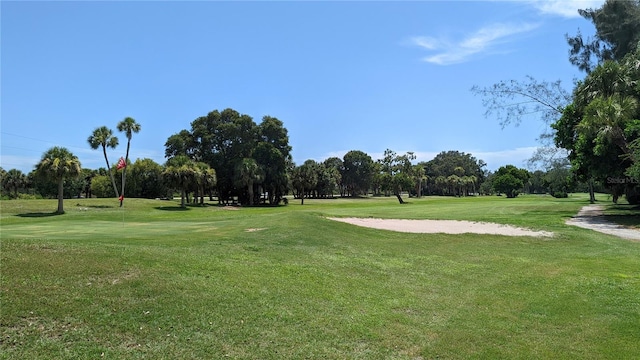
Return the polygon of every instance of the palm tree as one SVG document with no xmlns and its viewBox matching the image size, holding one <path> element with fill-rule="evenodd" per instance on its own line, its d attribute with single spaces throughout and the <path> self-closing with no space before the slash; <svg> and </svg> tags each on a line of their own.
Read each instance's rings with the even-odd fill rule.
<svg viewBox="0 0 640 360">
<path fill-rule="evenodd" d="M 81 174 L 81 164 L 78 158 L 67 149 L 63 147 L 53 147 L 43 154 L 42 158 L 36 166 L 35 172 L 40 176 L 51 178 L 58 181 L 58 204 L 57 213 L 61 214 L 64 213 L 63 206 L 63 187 L 65 178 L 71 178 L 76 177 Z"/>
<path fill-rule="evenodd" d="M 195 165 L 196 173 L 197 177 L 196 181 L 199 189 L 200 195 L 200 205 L 204 204 L 204 198 L 205 192 L 215 186 L 216 182 L 216 174 L 214 169 L 213 169 L 207 164 L 203 162 L 197 162 Z"/>
<path fill-rule="evenodd" d="M 2 176 L 2 187 L 10 193 L 12 189 L 16 199 L 18 196 L 18 191 L 20 188 L 24 188 L 27 182 L 27 178 L 25 174 L 23 174 L 21 170 L 15 169 L 11 169 Z"/>
<path fill-rule="evenodd" d="M 239 186 L 243 187 L 247 187 L 248 191 L 249 202 L 249 206 L 253 206 L 254 196 L 254 183 L 260 183 L 264 178 L 264 173 L 260 167 L 254 159 L 250 158 L 244 158 L 237 164 L 236 169 L 236 181 Z"/>
<path fill-rule="evenodd" d="M 109 147 L 115 149 L 119 143 L 118 137 L 113 136 L 113 131 L 105 126 L 94 129 L 92 134 L 87 140 L 93 150 L 98 149 L 98 147 L 102 147 L 104 157 L 106 162 L 107 168 L 114 190 L 116 197 L 119 197 L 119 193 L 109 163 L 106 151 L 106 148 Z"/>
<path fill-rule="evenodd" d="M 181 193 L 181 207 L 185 208 L 186 204 L 185 201 L 187 189 L 196 182 L 196 171 L 194 163 L 191 159 L 184 155 L 179 155 L 171 158 L 167 161 L 165 169 L 162 173 L 163 178 L 169 187 L 176 189 L 180 189 Z"/>
<path fill-rule="evenodd" d="M 626 154 L 630 154 L 627 138 L 625 134 L 625 128 L 627 123 L 634 117 L 637 112 L 638 106 L 636 99 L 630 96 L 622 97 L 616 97 L 613 96 L 605 98 L 597 98 L 590 102 L 585 111 L 585 115 L 582 122 L 578 125 L 578 129 L 587 132 L 596 132 L 596 146 L 593 151 L 599 156 L 602 149 L 600 144 L 604 143 L 608 140 L 615 144 Z"/>
<path fill-rule="evenodd" d="M 447 178 L 441 175 L 439 176 L 437 176 L 435 180 L 436 187 L 440 189 L 441 195 L 444 196 L 445 194 L 445 189 L 446 189 L 448 184 L 447 182 Z"/>
<path fill-rule="evenodd" d="M 118 123 L 117 128 L 119 132 L 125 132 L 127 139 L 127 146 L 125 160 L 125 164 L 128 164 L 130 145 L 131 138 L 133 133 L 138 133 L 142 127 L 134 119 L 130 117 L 126 117 L 125 119 Z M 121 192 L 124 197 L 125 188 L 126 170 L 126 165 L 123 169 L 122 178 L 122 190 Z M 120 197 L 120 205 L 122 208 L 123 202 L 123 197 Z"/>
<path fill-rule="evenodd" d="M 424 166 L 423 166 L 419 164 L 413 166 L 413 174 L 416 185 L 416 195 L 419 199 L 422 195 L 422 185 L 423 181 L 427 180 L 426 172 Z"/>
</svg>

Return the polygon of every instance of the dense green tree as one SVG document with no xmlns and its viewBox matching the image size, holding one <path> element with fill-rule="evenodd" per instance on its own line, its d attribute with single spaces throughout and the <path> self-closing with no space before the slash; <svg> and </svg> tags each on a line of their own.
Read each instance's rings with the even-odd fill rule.
<svg viewBox="0 0 640 360">
<path fill-rule="evenodd" d="M 185 129 L 183 129 L 178 133 L 170 136 L 167 140 L 165 144 L 165 157 L 170 158 L 179 155 L 185 155 L 195 160 L 199 159 L 201 157 L 197 152 L 197 144 L 196 144 L 192 133 Z"/>
<path fill-rule="evenodd" d="M 167 190 L 162 180 L 162 173 L 163 169 L 161 165 L 148 158 L 143 159 L 136 159 L 136 161 L 129 165 L 130 169 L 126 176 L 126 181 L 129 185 L 126 189 L 126 196 L 134 198 L 145 198 L 152 199 L 166 196 Z"/>
<path fill-rule="evenodd" d="M 90 187 L 91 189 L 91 193 L 95 196 L 99 198 L 106 198 L 115 196 L 114 191 L 112 187 L 110 187 L 110 180 L 108 176 L 104 175 L 97 175 L 92 178 Z"/>
<path fill-rule="evenodd" d="M 527 188 L 527 192 L 531 194 L 543 194 L 547 192 L 547 187 L 545 178 L 546 172 L 541 170 L 535 170 L 529 175 L 531 175 L 528 182 L 525 186 Z"/>
<path fill-rule="evenodd" d="M 353 150 L 346 153 L 343 158 L 342 181 L 346 189 L 346 194 L 351 195 L 349 196 L 365 195 L 371 186 L 371 181 L 374 174 L 374 161 L 369 155 L 362 151 L 357 150 Z"/>
<path fill-rule="evenodd" d="M 241 114 L 232 109 L 226 109 L 221 112 L 217 110 L 210 112 L 206 116 L 198 118 L 191 123 L 193 137 L 197 144 L 197 152 L 201 157 L 200 161 L 207 163 L 216 170 L 218 195 L 220 201 L 226 201 L 239 194 L 235 187 L 234 169 L 237 162 L 244 158 L 251 158 L 257 141 L 258 133 L 257 126 L 250 116 Z"/>
<path fill-rule="evenodd" d="M 574 177 L 569 166 L 558 164 L 557 166 L 547 171 L 544 177 L 547 192 L 554 197 L 559 198 L 564 198 L 568 197 L 568 193 L 572 191 L 574 181 Z"/>
<path fill-rule="evenodd" d="M 129 163 L 130 144 L 132 137 L 133 133 L 137 133 L 141 130 L 141 126 L 131 117 L 127 117 L 117 124 L 117 128 L 119 132 L 124 132 L 127 139 L 127 146 L 125 158 L 125 164 Z M 126 172 L 126 165 L 122 170 L 122 189 L 121 194 L 124 195 L 125 194 Z M 122 208 L 123 202 L 123 195 L 120 199 L 120 205 Z"/>
<path fill-rule="evenodd" d="M 58 187 L 58 202 L 57 213 L 64 214 L 63 202 L 64 196 L 63 189 L 64 181 L 67 177 L 69 179 L 77 177 L 81 172 L 81 164 L 77 157 L 71 153 L 68 149 L 61 147 L 53 147 L 44 153 L 40 161 L 36 166 L 36 172 L 39 176 L 48 178 L 57 181 Z"/>
<path fill-rule="evenodd" d="M 317 167 L 318 174 L 317 175 L 318 180 L 316 186 L 316 197 L 333 197 L 341 182 L 340 168 L 342 161 L 338 158 L 328 158 L 323 163 L 319 163 Z M 337 159 L 338 163 L 333 162 Z"/>
<path fill-rule="evenodd" d="M 494 194 L 493 181 L 495 177 L 495 173 L 488 171 L 486 175 L 485 179 L 479 187 L 479 193 L 482 195 L 492 195 Z"/>
<path fill-rule="evenodd" d="M 525 184 L 529 178 L 529 174 L 527 170 L 518 168 L 512 165 L 506 165 L 497 170 L 493 179 L 493 188 L 496 192 L 505 194 L 509 198 L 515 198 L 523 189 Z"/>
<path fill-rule="evenodd" d="M 290 147 L 287 131 L 279 119 L 269 116 L 264 116 L 260 124 L 256 124 L 251 117 L 228 108 L 222 111 L 215 110 L 191 122 L 191 130 L 183 130 L 169 137 L 165 145 L 165 157 L 184 155 L 197 162 L 204 162 L 215 170 L 217 194 L 220 202 L 227 202 L 236 196 L 244 198 L 247 191 L 247 187 L 236 180 L 236 166 L 244 159 L 253 159 L 262 171 L 263 177 L 260 185 L 270 204 L 278 204 L 287 192 L 289 184 L 288 169 L 291 163 Z"/>
<path fill-rule="evenodd" d="M 262 186 L 267 195 L 269 203 L 274 205 L 279 203 L 288 190 L 288 186 L 289 180 L 287 172 L 287 168 L 292 161 L 288 133 L 282 121 L 274 117 L 268 116 L 264 116 L 261 122 L 258 126 L 258 141 L 253 152 L 253 157 L 261 168 L 264 174 L 262 182 Z"/>
<path fill-rule="evenodd" d="M 449 176 L 454 175 L 460 177 L 464 176 L 473 177 L 467 179 L 467 185 L 473 189 L 474 188 L 481 185 L 485 178 L 486 164 L 483 160 L 479 160 L 470 154 L 457 151 L 447 151 L 439 153 L 435 158 L 422 164 L 425 170 L 425 174 L 427 178 L 428 193 L 434 195 L 454 195 L 459 191 L 460 187 L 452 188 L 446 180 Z M 473 178 L 473 182 L 469 181 Z"/>
<path fill-rule="evenodd" d="M 106 167 L 114 189 L 115 196 L 119 198 L 119 194 L 111 168 L 109 162 L 106 150 L 107 147 L 115 149 L 119 143 L 118 137 L 113 136 L 113 131 L 105 126 L 103 126 L 95 129 L 92 134 L 87 140 L 91 148 L 95 150 L 101 147 L 103 151 L 103 154 L 107 167 Z"/>
<path fill-rule="evenodd" d="M 639 163 L 634 153 L 634 145 L 640 136 L 640 108 L 637 103 L 640 98 L 640 90 L 636 85 L 640 80 L 640 57 L 638 52 L 628 55 L 620 62 L 606 61 L 591 71 L 583 81 L 578 82 L 574 91 L 574 102 L 563 110 L 563 115 L 553 126 L 557 133 L 555 139 L 557 144 L 569 151 L 569 158 L 576 174 L 580 180 L 589 180 L 592 185 L 594 180 L 605 181 L 610 178 L 620 179 L 632 173 L 632 169 Z M 616 192 L 619 186 L 618 182 L 614 181 L 609 184 L 610 191 Z M 630 192 L 638 185 L 629 182 L 624 190 Z M 591 202 L 595 202 L 595 197 L 591 195 Z M 613 193 L 615 201 L 618 196 Z"/>
<path fill-rule="evenodd" d="M 584 38 L 579 30 L 575 36 L 566 35 L 567 40 L 570 47 L 570 61 L 581 70 L 589 73 L 598 65 L 608 60 L 620 60 L 629 53 L 636 51 L 640 38 L 640 1 L 634 0 L 607 0 L 600 9 L 583 9 L 579 10 L 580 15 L 591 22 L 597 31 L 593 38 Z"/>
<path fill-rule="evenodd" d="M 335 189 L 330 184 L 328 191 L 333 196 L 333 191 L 339 191 L 341 196 L 344 196 L 344 190 L 342 178 L 343 166 L 343 161 L 338 157 L 329 157 L 322 163 L 327 170 L 331 178 L 330 183 L 335 183 Z"/>
</svg>

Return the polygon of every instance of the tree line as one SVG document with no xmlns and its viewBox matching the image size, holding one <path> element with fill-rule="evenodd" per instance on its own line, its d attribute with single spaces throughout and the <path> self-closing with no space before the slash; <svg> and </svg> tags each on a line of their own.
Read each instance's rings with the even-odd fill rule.
<svg viewBox="0 0 640 360">
<path fill-rule="evenodd" d="M 282 122 L 274 117 L 265 116 L 260 124 L 255 124 L 250 117 L 231 109 L 214 111 L 193 121 L 191 130 L 183 130 L 169 137 L 165 144 L 167 161 L 161 165 L 147 158 L 130 161 L 124 158 L 114 164 L 109 162 L 107 150 L 115 148 L 119 143 L 112 130 L 104 126 L 95 129 L 87 140 L 91 148 L 102 151 L 107 167 L 96 169 L 83 169 L 78 159 L 65 148 L 55 147 L 46 152 L 33 171 L 26 175 L 16 169 L 5 171 L 0 168 L 2 197 L 9 198 L 59 197 L 59 212 L 64 212 L 61 201 L 62 197 L 113 197 L 123 201 L 125 197 L 146 198 L 172 198 L 175 192 L 181 196 L 181 206 L 191 203 L 203 203 L 205 198 L 225 204 L 234 203 L 245 205 L 265 204 L 272 205 L 279 204 L 286 195 L 292 195 L 303 203 L 305 198 L 355 197 L 360 196 L 396 196 L 400 204 L 404 202 L 402 196 L 419 197 L 426 195 L 464 196 L 502 194 L 513 197 L 520 193 L 549 188 L 549 182 L 531 186 L 529 172 L 510 165 L 493 173 L 486 170 L 486 163 L 464 152 L 454 151 L 441 152 L 430 161 L 414 163 L 416 156 L 411 151 L 401 155 L 387 148 L 381 159 L 374 160 L 369 154 L 359 150 L 348 151 L 343 158 L 332 157 L 320 162 L 308 160 L 297 167 L 291 159 L 287 131 Z M 126 118 L 121 130 L 127 137 L 129 146 L 133 134 L 140 130 L 140 126 L 131 118 Z"/>
</svg>

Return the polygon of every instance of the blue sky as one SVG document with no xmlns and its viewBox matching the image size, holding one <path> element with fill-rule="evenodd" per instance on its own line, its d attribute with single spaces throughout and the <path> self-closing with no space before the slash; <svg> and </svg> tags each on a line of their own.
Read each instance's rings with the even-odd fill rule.
<svg viewBox="0 0 640 360">
<path fill-rule="evenodd" d="M 164 143 L 169 136 L 189 127 L 191 121 L 216 109 L 231 108 L 253 117 L 258 124 L 265 114 L 281 119 L 288 130 L 295 163 L 311 159 L 321 161 L 331 156 L 342 156 L 349 150 L 363 150 L 377 160 L 387 147 L 399 153 L 414 151 L 418 161 L 429 161 L 440 151 L 457 150 L 471 153 L 494 170 L 509 163 L 521 167 L 537 145 L 536 138 L 545 128 L 534 116 L 518 127 L 501 128 L 496 119 L 485 118 L 481 99 L 470 92 L 471 86 L 489 86 L 501 80 L 524 80 L 528 74 L 539 80 L 560 81 L 570 90 L 573 79 L 584 77 L 569 61 L 565 34 L 593 34 L 592 24 L 577 15 L 577 8 L 599 8 L 604 1 L 518 1 L 326 2 L 1 2 L 1 167 L 29 172 L 51 146 L 65 146 L 80 158 L 84 168 L 104 167 L 102 152 L 90 149 L 86 139 L 96 127 L 106 125 L 116 131 L 116 123 L 131 115 L 143 128 L 132 140 L 130 157 L 164 162 Z M 120 133 L 120 146 L 108 154 L 112 163 L 126 152 L 126 138 Z"/>
</svg>

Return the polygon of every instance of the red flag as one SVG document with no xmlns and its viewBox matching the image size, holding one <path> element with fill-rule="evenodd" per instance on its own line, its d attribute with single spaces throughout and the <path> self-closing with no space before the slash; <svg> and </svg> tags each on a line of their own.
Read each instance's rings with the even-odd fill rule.
<svg viewBox="0 0 640 360">
<path fill-rule="evenodd" d="M 117 165 L 117 170 L 119 170 L 126 167 L 126 163 L 124 159 L 124 158 L 121 157 L 118 162 Z"/>
</svg>

